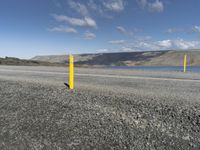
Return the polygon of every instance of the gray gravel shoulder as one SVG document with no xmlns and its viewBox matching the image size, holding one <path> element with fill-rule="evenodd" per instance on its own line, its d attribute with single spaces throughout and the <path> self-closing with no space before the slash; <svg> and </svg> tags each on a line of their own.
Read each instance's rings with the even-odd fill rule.
<svg viewBox="0 0 200 150">
<path fill-rule="evenodd" d="M 85 88 L 79 88 L 73 91 L 68 91 L 65 86 L 48 85 L 36 83 L 0 80 L 0 149 L 4 150 L 11 149 L 53 149 L 120 149 L 169 149 L 200 149 L 200 103 L 196 101 L 195 102 L 183 101 L 169 97 L 152 97 L 152 95 L 135 93 L 130 94 L 120 93 L 116 94 L 115 92 L 102 90 L 93 90 Z"/>
</svg>

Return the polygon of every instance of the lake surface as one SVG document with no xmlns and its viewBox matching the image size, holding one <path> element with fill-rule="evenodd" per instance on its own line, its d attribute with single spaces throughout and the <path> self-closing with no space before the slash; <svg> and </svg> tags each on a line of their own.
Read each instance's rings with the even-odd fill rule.
<svg viewBox="0 0 200 150">
<path fill-rule="evenodd" d="M 181 66 L 130 66 L 132 67 L 128 66 L 112 66 L 114 67 L 110 67 L 108 68 L 115 69 L 125 69 L 142 70 L 157 71 L 174 71 L 183 72 L 183 67 Z M 188 66 L 187 68 L 187 72 L 200 72 L 200 66 Z"/>
</svg>

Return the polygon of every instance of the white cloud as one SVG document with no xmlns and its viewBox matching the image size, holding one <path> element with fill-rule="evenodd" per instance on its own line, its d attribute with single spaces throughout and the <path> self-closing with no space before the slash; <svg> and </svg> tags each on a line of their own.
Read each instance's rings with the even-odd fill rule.
<svg viewBox="0 0 200 150">
<path fill-rule="evenodd" d="M 150 51 L 163 50 L 180 50 L 195 49 L 200 48 L 200 41 L 195 41 L 191 40 L 189 41 L 181 39 L 169 40 L 171 39 L 167 39 L 165 40 L 158 41 L 150 40 L 136 40 L 132 42 L 126 42 L 126 43 L 125 47 L 124 44 L 121 49 L 121 51 L 147 51 L 152 50 Z"/>
<path fill-rule="evenodd" d="M 149 10 L 152 12 L 162 12 L 164 10 L 164 6 L 162 2 L 159 0 L 155 0 L 155 2 L 147 4 L 149 5 Z"/>
<path fill-rule="evenodd" d="M 188 41 L 181 39 L 176 39 L 174 40 L 164 40 L 155 42 L 154 44 L 157 48 L 158 49 L 178 49 L 176 50 L 182 49 L 180 50 L 185 49 L 191 49 L 196 48 L 200 46 L 200 41 Z"/>
<path fill-rule="evenodd" d="M 159 47 L 166 49 L 170 49 L 168 48 L 172 47 L 172 41 L 170 40 L 161 40 L 163 41 L 158 41 L 157 43 Z"/>
<path fill-rule="evenodd" d="M 179 40 L 172 41 L 173 44 L 175 48 L 186 49 L 196 48 L 200 45 L 200 41 L 186 41 L 182 39 L 177 39 Z"/>
<path fill-rule="evenodd" d="M 121 33 L 126 34 L 127 32 L 125 28 L 121 26 L 117 26 L 116 29 Z"/>
<path fill-rule="evenodd" d="M 116 12 L 119 12 L 124 10 L 125 4 L 124 0 L 107 0 L 103 2 L 104 7 L 108 10 Z"/>
<path fill-rule="evenodd" d="M 200 26 L 195 26 L 192 28 L 192 32 L 199 33 L 200 33 Z"/>
<path fill-rule="evenodd" d="M 96 35 L 93 33 L 89 32 L 85 32 L 84 37 L 85 40 L 91 40 L 96 38 Z"/>
<path fill-rule="evenodd" d="M 162 48 L 167 49 L 188 49 L 197 48 L 199 46 L 200 42 L 200 41 L 188 41 L 181 39 L 177 39 L 175 40 L 165 40 L 156 42 L 157 46 L 161 49 L 164 49 Z"/>
<path fill-rule="evenodd" d="M 78 2 L 72 1 L 74 0 L 69 0 L 68 3 L 70 7 L 80 14 L 84 16 L 89 16 L 89 12 L 86 6 L 85 5 Z"/>
<path fill-rule="evenodd" d="M 65 27 L 55 27 L 47 30 L 51 31 L 49 32 L 57 32 L 70 33 L 77 33 L 77 30 L 73 28 Z"/>
<path fill-rule="evenodd" d="M 92 11 L 95 13 L 97 13 L 102 17 L 111 18 L 111 16 L 107 15 L 102 8 L 103 6 L 101 5 L 97 5 L 94 0 L 88 0 L 88 2 L 84 4 L 77 1 L 71 0 L 69 0 L 68 3 L 70 7 L 71 8 L 75 10 L 76 12 L 85 17 L 89 17 L 90 16 Z M 100 3 L 103 4 L 103 3 L 104 2 Z"/>
<path fill-rule="evenodd" d="M 123 40 L 112 40 L 114 41 L 109 41 L 110 44 L 119 44 L 120 45 L 125 43 L 127 41 Z"/>
<path fill-rule="evenodd" d="M 89 17 L 85 17 L 81 19 L 79 18 L 74 18 L 62 15 L 58 15 L 54 14 L 53 17 L 59 22 L 65 22 L 73 26 L 86 27 L 90 27 L 95 28 L 97 27 L 96 22 L 96 21 Z"/>
</svg>

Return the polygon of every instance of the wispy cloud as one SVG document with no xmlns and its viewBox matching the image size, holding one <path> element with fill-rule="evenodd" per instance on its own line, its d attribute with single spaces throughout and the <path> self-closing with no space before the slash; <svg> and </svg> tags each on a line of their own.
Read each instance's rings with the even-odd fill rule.
<svg viewBox="0 0 200 150">
<path fill-rule="evenodd" d="M 124 0 L 107 0 L 103 2 L 104 7 L 108 10 L 116 12 L 119 12 L 124 10 L 125 4 Z"/>
<path fill-rule="evenodd" d="M 126 52 L 137 51 L 133 48 L 124 46 L 124 48 L 123 46 L 120 50 L 124 52 Z"/>
<path fill-rule="evenodd" d="M 94 10 L 97 10 L 98 8 L 98 7 L 94 1 L 95 0 L 89 0 L 87 4 L 88 6 L 89 7 Z"/>
<path fill-rule="evenodd" d="M 191 33 L 189 34 L 194 33 L 200 33 L 200 26 L 196 26 L 198 25 L 194 26 L 190 28 L 171 28 L 167 29 L 167 31 L 165 32 L 170 33 Z"/>
<path fill-rule="evenodd" d="M 73 9 L 78 13 L 86 17 L 87 16 L 89 16 L 89 12 L 87 7 L 85 7 L 87 6 L 83 4 L 76 1 L 70 0 L 68 2 L 69 6 Z"/>
<path fill-rule="evenodd" d="M 117 26 L 116 28 L 120 33 L 127 34 L 127 30 L 123 27 L 121 26 Z"/>
<path fill-rule="evenodd" d="M 88 7 L 92 10 L 96 12 L 97 12 L 102 15 L 104 13 L 101 7 L 99 6 L 101 5 L 97 5 L 94 0 L 89 0 L 87 4 Z"/>
<path fill-rule="evenodd" d="M 120 45 L 125 43 L 127 41 L 123 40 L 113 40 L 108 42 L 111 44 L 119 44 Z"/>
<path fill-rule="evenodd" d="M 122 26 L 117 26 L 116 28 L 118 32 L 119 32 L 125 35 L 132 36 L 133 36 L 135 32 L 139 32 L 140 30 L 141 29 L 134 28 L 130 31 L 125 28 Z"/>
<path fill-rule="evenodd" d="M 200 33 L 200 26 L 195 26 L 192 28 L 192 32 L 196 33 Z"/>
<path fill-rule="evenodd" d="M 56 0 L 52 0 L 52 1 L 57 8 L 61 8 L 62 6 L 60 2 Z"/>
<path fill-rule="evenodd" d="M 187 31 L 181 28 L 169 28 L 169 30 L 168 28 L 166 32 L 169 33 L 174 33 L 181 32 L 185 32 Z"/>
<path fill-rule="evenodd" d="M 100 53 L 104 53 L 109 52 L 109 49 L 97 49 L 99 50 L 95 50 Z"/>
<path fill-rule="evenodd" d="M 84 35 L 84 39 L 87 40 L 91 40 L 96 38 L 96 35 L 93 33 L 89 32 L 85 32 Z"/>
<path fill-rule="evenodd" d="M 160 0 L 156 0 L 155 2 L 147 4 L 149 5 L 149 10 L 152 12 L 163 12 L 164 8 L 164 6 L 162 2 Z"/>
<path fill-rule="evenodd" d="M 89 17 L 85 17 L 81 19 L 79 18 L 75 18 L 62 15 L 58 15 L 54 14 L 53 16 L 55 20 L 57 20 L 59 22 L 65 22 L 73 26 L 85 27 L 96 28 L 97 26 L 96 21 Z"/>
<path fill-rule="evenodd" d="M 109 14 L 108 15 L 104 9 L 104 5 L 102 5 L 103 3 L 102 1 L 101 5 L 97 5 L 95 0 L 89 0 L 87 4 L 88 8 L 92 11 L 96 13 L 102 17 L 105 18 L 109 18 L 109 19 L 113 17 Z"/>
<path fill-rule="evenodd" d="M 146 9 L 144 8 L 146 7 L 148 3 L 147 0 L 137 0 L 137 1 L 139 5 L 142 9 Z"/>
<path fill-rule="evenodd" d="M 77 30 L 73 28 L 67 27 L 53 27 L 55 28 L 47 29 L 51 32 L 57 32 L 70 33 L 77 33 Z"/>
<path fill-rule="evenodd" d="M 164 10 L 164 5 L 162 1 L 158 0 L 156 0 L 153 2 L 149 0 L 137 0 L 138 3 L 141 9 L 145 10 L 146 9 L 150 12 L 158 12 L 156 13 L 160 12 L 163 12 Z"/>
</svg>

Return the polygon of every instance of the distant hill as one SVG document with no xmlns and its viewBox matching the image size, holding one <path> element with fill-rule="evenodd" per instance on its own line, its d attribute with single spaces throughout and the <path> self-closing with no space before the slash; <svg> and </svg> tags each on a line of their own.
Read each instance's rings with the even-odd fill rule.
<svg viewBox="0 0 200 150">
<path fill-rule="evenodd" d="M 139 66 L 179 66 L 183 65 L 183 60 L 184 54 L 187 54 L 188 58 L 188 65 L 195 66 L 200 66 L 200 51 L 198 50 L 191 50 L 189 51 L 155 51 L 135 52 L 131 52 L 113 53 L 109 53 L 89 54 L 80 54 L 74 55 L 75 57 L 75 63 L 76 65 L 89 66 Z M 44 61 L 54 63 L 68 63 L 68 55 L 51 55 L 49 56 L 37 56 L 31 59 L 31 60 L 38 61 Z"/>
<path fill-rule="evenodd" d="M 7 57 L 3 58 L 0 58 L 0 65 L 22 65 L 37 66 L 43 66 L 41 65 L 46 66 L 60 66 L 64 64 L 59 63 L 55 63 L 51 62 L 53 63 L 43 61 L 35 60 L 30 60 L 20 59 L 12 57 Z"/>
</svg>

